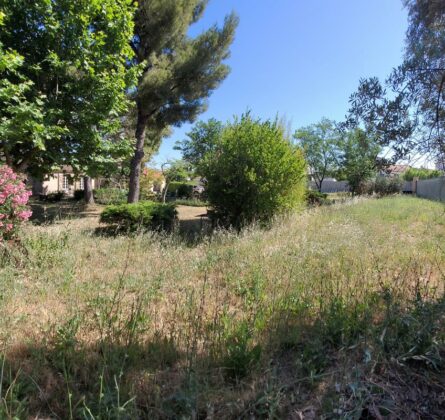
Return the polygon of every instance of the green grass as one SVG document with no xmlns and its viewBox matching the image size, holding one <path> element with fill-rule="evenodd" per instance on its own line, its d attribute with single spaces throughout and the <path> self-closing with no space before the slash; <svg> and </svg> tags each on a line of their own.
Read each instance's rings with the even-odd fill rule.
<svg viewBox="0 0 445 420">
<path fill-rule="evenodd" d="M 177 205 L 181 205 L 195 207 L 206 207 L 209 205 L 208 202 L 197 199 L 177 199 L 173 202 Z"/>
<path fill-rule="evenodd" d="M 67 418 L 184 418 L 212 416 L 216 418 L 286 418 L 298 412 L 318 418 L 358 418 L 392 413 L 397 419 L 413 413 L 442 419 L 445 413 L 439 397 L 444 388 L 444 332 L 445 213 L 443 204 L 409 197 L 397 197 L 381 199 L 355 200 L 342 204 L 317 208 L 276 221 L 271 229 L 250 228 L 240 233 L 215 233 L 192 248 L 173 235 L 98 237 L 88 225 L 28 226 L 21 247 L 4 256 L 0 272 L 0 342 L 2 352 L 0 418 L 36 416 Z"/>
</svg>

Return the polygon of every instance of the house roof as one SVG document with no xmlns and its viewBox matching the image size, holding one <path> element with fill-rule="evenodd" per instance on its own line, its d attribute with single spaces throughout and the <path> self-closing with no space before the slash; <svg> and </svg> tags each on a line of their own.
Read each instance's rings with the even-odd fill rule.
<svg viewBox="0 0 445 420">
<path fill-rule="evenodd" d="M 410 168 L 410 165 L 396 164 L 395 165 L 391 165 L 384 169 L 385 173 L 392 175 L 397 175 L 402 174 Z"/>
</svg>

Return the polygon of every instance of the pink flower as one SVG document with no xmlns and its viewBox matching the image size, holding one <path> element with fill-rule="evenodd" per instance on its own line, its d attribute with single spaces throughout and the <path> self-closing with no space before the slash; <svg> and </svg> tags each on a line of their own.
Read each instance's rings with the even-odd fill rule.
<svg viewBox="0 0 445 420">
<path fill-rule="evenodd" d="M 16 215 L 18 218 L 24 221 L 29 219 L 31 217 L 32 213 L 32 211 L 24 210 L 23 211 L 17 212 Z"/>
<path fill-rule="evenodd" d="M 6 166 L 0 166 L 0 240 L 2 240 L 16 234 L 16 228 L 22 223 L 26 221 L 31 217 L 32 213 L 27 205 L 31 192 L 27 190 L 25 185 L 14 172 L 12 169 Z"/>
</svg>

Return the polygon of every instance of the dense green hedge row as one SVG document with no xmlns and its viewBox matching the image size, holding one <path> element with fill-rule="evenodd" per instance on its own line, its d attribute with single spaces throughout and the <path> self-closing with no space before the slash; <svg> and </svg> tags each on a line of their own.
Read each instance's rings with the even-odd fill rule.
<svg viewBox="0 0 445 420">
<path fill-rule="evenodd" d="M 171 230 L 173 227 L 177 218 L 177 213 L 174 204 L 165 204 L 149 201 L 142 201 L 137 203 L 129 204 L 110 205 L 105 208 L 101 215 L 100 220 L 103 223 L 114 226 L 119 229 L 135 231 L 140 229 L 159 230 Z"/>
<path fill-rule="evenodd" d="M 425 179 L 429 179 L 438 177 L 443 176 L 443 172 L 437 170 L 422 168 L 409 168 L 408 170 L 404 172 L 402 176 L 405 181 L 411 181 L 415 178 L 418 178 L 422 180 Z"/>
</svg>

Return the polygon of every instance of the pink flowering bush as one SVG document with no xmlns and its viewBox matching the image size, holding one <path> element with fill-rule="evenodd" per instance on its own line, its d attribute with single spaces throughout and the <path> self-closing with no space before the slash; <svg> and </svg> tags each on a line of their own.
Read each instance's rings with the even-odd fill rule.
<svg viewBox="0 0 445 420">
<path fill-rule="evenodd" d="M 17 233 L 18 229 L 21 224 L 29 219 L 32 213 L 27 205 L 31 192 L 26 190 L 24 183 L 19 179 L 12 169 L 7 166 L 0 166 L 0 241 L 7 239 L 12 239 Z"/>
</svg>

